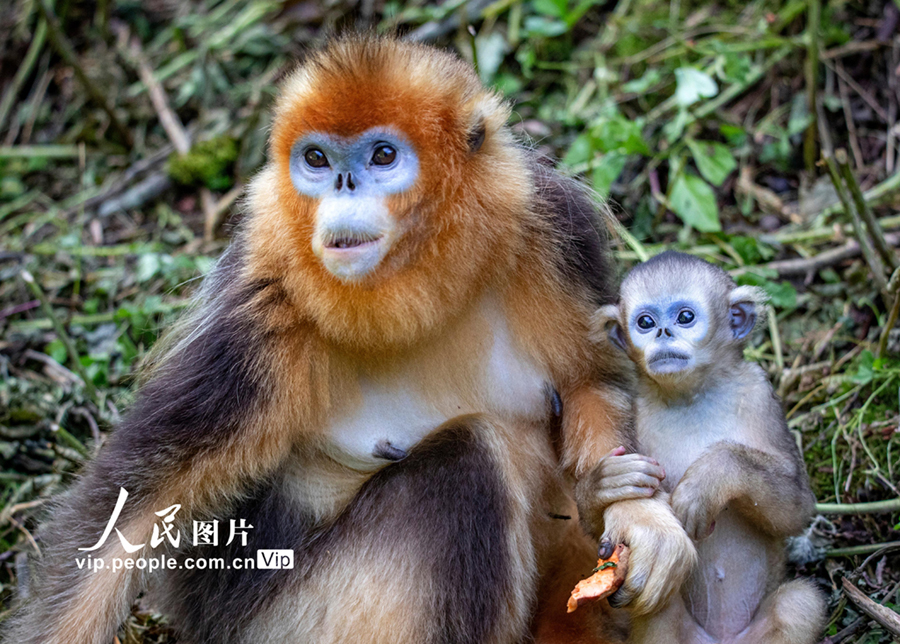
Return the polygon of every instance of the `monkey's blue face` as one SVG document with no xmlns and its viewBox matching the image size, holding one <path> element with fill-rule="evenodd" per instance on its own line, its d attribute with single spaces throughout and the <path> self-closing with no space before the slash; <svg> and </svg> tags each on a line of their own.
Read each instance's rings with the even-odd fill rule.
<svg viewBox="0 0 900 644">
<path fill-rule="evenodd" d="M 674 374 L 691 370 L 696 366 L 696 349 L 706 336 L 710 328 L 708 313 L 699 301 L 688 299 L 657 300 L 635 307 L 629 319 L 629 334 L 632 344 L 643 353 L 646 371 L 652 376 Z"/>
<path fill-rule="evenodd" d="M 356 137 L 345 138 L 323 133 L 306 134 L 293 145 L 290 161 L 290 176 L 295 189 L 301 194 L 319 200 L 312 243 L 313 251 L 328 271 L 340 279 L 348 281 L 361 279 L 375 270 L 402 234 L 401 224 L 388 208 L 387 197 L 412 188 L 419 174 L 419 161 L 414 149 L 402 135 L 388 128 L 373 128 Z"/>
</svg>

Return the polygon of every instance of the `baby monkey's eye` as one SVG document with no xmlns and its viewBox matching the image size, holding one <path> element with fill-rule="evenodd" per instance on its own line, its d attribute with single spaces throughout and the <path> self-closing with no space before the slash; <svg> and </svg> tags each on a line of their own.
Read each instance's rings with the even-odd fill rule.
<svg viewBox="0 0 900 644">
<path fill-rule="evenodd" d="M 396 151 L 392 146 L 385 144 L 380 144 L 375 150 L 371 161 L 376 165 L 390 165 L 396 159 Z"/>
<path fill-rule="evenodd" d="M 638 318 L 637 323 L 638 327 L 645 330 L 653 328 L 656 325 L 652 317 L 648 315 L 643 315 Z"/>
<path fill-rule="evenodd" d="M 682 325 L 689 324 L 695 320 L 695 315 L 690 309 L 687 309 L 680 311 L 677 317 L 677 322 Z"/>
<path fill-rule="evenodd" d="M 321 168 L 329 166 L 326 155 L 319 149 L 311 146 L 304 154 L 304 159 L 309 166 L 315 168 Z"/>
</svg>

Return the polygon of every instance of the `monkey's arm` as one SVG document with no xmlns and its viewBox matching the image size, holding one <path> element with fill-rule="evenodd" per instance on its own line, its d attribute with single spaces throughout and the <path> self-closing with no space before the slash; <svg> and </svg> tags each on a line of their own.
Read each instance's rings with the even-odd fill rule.
<svg viewBox="0 0 900 644">
<path fill-rule="evenodd" d="M 662 606 L 690 573 L 696 560 L 696 551 L 669 506 L 667 495 L 660 490 L 650 498 L 641 491 L 647 486 L 618 485 L 616 478 L 620 476 L 648 483 L 664 475 L 659 467 L 644 457 L 633 454 L 623 463 L 615 463 L 626 455 L 615 454 L 619 445 L 633 451 L 634 439 L 631 429 L 631 402 L 625 393 L 611 387 L 583 387 L 564 398 L 563 411 L 564 461 L 577 480 L 576 497 L 581 523 L 590 535 L 601 542 L 601 550 L 607 544 L 626 543 L 631 549 L 628 577 L 620 590 L 610 597 L 611 606 L 629 605 L 635 614 L 650 613 Z"/>
<path fill-rule="evenodd" d="M 800 462 L 787 455 L 778 455 L 729 441 L 722 441 L 715 444 L 700 456 L 687 470 L 673 492 L 671 501 L 673 510 L 684 526 L 686 532 L 695 540 L 707 536 L 716 517 L 726 506 L 733 507 L 761 529 L 774 537 L 783 537 L 801 532 L 813 512 L 815 501 Z"/>
<path fill-rule="evenodd" d="M 272 382 L 285 376 L 276 372 L 285 365 L 250 309 L 267 303 L 266 284 L 241 288 L 226 286 L 226 291 L 201 307 L 185 338 L 178 342 L 139 393 L 134 408 L 113 434 L 96 461 L 57 507 L 51 522 L 40 530 L 43 552 L 31 597 L 3 628 L 4 642 L 19 644 L 105 644 L 113 639 L 117 627 L 143 585 L 143 575 L 135 569 L 112 569 L 115 557 L 121 560 L 160 556 L 150 545 L 154 525 L 162 520 L 155 513 L 180 503 L 177 526 L 182 529 L 200 511 L 217 507 L 239 491 L 243 483 L 265 476 L 289 449 L 290 428 L 284 420 L 284 390 Z M 129 494 L 114 527 L 133 545 L 147 544 L 136 552 L 129 553 L 114 530 L 100 548 L 80 552 L 98 543 L 113 513 L 121 487 Z M 105 564 L 102 569 L 90 570 L 82 564 L 88 555 Z M 292 385 L 300 384 L 295 373 Z"/>
</svg>

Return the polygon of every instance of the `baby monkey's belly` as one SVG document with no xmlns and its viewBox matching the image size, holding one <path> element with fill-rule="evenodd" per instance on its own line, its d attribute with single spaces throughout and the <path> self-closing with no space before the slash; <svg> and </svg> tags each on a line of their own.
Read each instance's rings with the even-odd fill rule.
<svg viewBox="0 0 900 644">
<path fill-rule="evenodd" d="M 737 634 L 747 627 L 757 610 L 765 594 L 770 567 L 780 565 L 763 535 L 733 510 L 725 509 L 717 518 L 712 536 L 696 544 L 699 557 L 698 566 L 683 590 L 685 603 L 691 613 L 704 630 L 717 640 Z"/>
</svg>

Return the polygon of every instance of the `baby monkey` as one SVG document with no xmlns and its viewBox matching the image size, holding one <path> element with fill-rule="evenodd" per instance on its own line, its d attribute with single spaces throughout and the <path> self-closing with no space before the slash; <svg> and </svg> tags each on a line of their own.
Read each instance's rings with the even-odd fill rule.
<svg viewBox="0 0 900 644">
<path fill-rule="evenodd" d="M 812 515 L 815 502 L 798 449 L 791 437 L 780 405 L 760 365 L 743 361 L 743 349 L 766 300 L 760 288 L 737 285 L 724 271 L 700 259 L 678 252 L 666 252 L 632 269 L 623 282 L 618 306 L 603 306 L 595 316 L 596 331 L 624 349 L 637 367 L 636 430 L 641 455 L 615 450 L 604 458 L 596 474 L 604 495 L 617 499 L 669 495 L 672 509 L 697 547 L 698 563 L 688 581 L 661 612 L 636 617 L 631 642 L 661 644 L 747 643 L 752 644 L 802 644 L 815 642 L 823 626 L 826 603 L 808 580 L 784 581 L 783 554 L 785 537 L 801 532 Z"/>
</svg>

